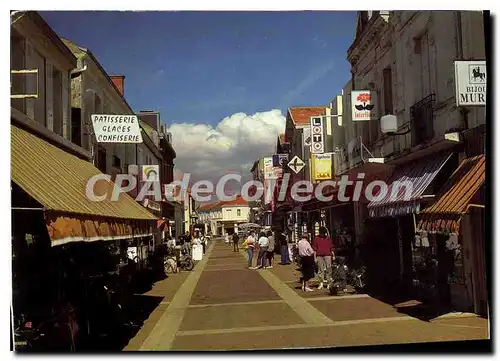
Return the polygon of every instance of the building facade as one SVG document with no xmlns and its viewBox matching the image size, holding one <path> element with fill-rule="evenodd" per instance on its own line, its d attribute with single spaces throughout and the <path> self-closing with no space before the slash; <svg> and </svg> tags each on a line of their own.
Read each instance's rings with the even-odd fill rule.
<svg viewBox="0 0 500 361">
<path fill-rule="evenodd" d="M 452 176 L 470 156 L 467 151 L 469 141 L 467 134 L 477 134 L 473 138 L 477 141 L 484 138 L 485 107 L 461 108 L 456 105 L 455 93 L 454 60 L 485 60 L 483 17 L 482 12 L 440 11 L 364 11 L 358 13 L 355 39 L 348 51 L 348 60 L 351 64 L 352 79 L 344 90 L 344 111 L 345 145 L 339 144 L 339 153 L 336 157 L 336 175 L 355 175 L 362 172 L 373 178 L 386 180 L 389 185 L 401 179 L 413 179 L 418 185 L 409 202 L 393 202 L 385 198 L 378 201 L 359 200 L 353 206 L 355 238 L 364 243 L 365 248 L 384 249 L 384 254 L 372 258 L 380 260 L 379 269 L 386 269 L 386 274 L 379 273 L 381 282 L 391 290 L 397 284 L 406 290 L 418 291 L 420 296 L 443 307 L 450 307 L 461 310 L 471 310 L 474 298 L 470 293 L 474 282 L 466 276 L 465 269 L 474 269 L 475 282 L 481 284 L 478 268 L 474 268 L 472 257 L 462 253 L 449 268 L 462 275 L 449 282 L 438 281 L 439 276 L 423 279 L 418 270 L 424 253 L 437 264 L 447 263 L 438 249 L 457 235 L 460 247 L 470 248 L 470 233 L 448 229 L 442 239 L 425 231 L 421 239 L 417 232 L 420 213 L 432 208 L 446 188 Z M 350 113 L 352 108 L 350 93 L 355 90 L 370 91 L 373 109 L 370 121 L 354 121 L 345 113 Z M 381 116 L 396 115 L 399 128 L 395 134 L 384 134 L 381 130 Z M 384 229 L 386 234 L 378 238 L 375 229 Z M 479 189 L 469 190 L 479 197 Z M 468 216 L 460 216 L 466 225 Z M 382 164 L 370 164 L 373 159 Z"/>
<path fill-rule="evenodd" d="M 223 236 L 233 234 L 234 232 L 238 232 L 238 225 L 240 224 L 249 222 L 250 216 L 250 207 L 248 202 L 241 196 L 237 196 L 233 201 L 222 201 L 210 204 L 202 205 L 199 209 L 200 224 L 201 223 L 205 224 L 205 232 L 212 232 L 213 235 Z"/>
</svg>

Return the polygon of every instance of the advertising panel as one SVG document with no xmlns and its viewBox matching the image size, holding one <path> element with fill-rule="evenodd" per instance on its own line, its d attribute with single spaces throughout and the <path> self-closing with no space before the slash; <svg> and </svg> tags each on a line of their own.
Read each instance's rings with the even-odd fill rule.
<svg viewBox="0 0 500 361">
<path fill-rule="evenodd" d="M 312 176 L 313 182 L 315 182 L 332 179 L 332 153 L 325 153 L 321 154 L 312 154 Z"/>
</svg>

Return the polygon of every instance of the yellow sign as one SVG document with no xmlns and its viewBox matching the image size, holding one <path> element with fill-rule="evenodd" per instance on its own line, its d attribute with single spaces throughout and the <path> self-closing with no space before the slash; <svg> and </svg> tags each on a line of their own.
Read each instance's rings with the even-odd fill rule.
<svg viewBox="0 0 500 361">
<path fill-rule="evenodd" d="M 312 176 L 313 182 L 328 180 L 332 179 L 332 153 L 323 153 L 321 154 L 311 154 L 312 164 Z"/>
</svg>

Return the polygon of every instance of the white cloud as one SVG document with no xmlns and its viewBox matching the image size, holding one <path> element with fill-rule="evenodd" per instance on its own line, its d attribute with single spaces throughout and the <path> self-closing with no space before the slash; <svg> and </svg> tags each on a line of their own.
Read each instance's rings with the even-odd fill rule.
<svg viewBox="0 0 500 361">
<path fill-rule="evenodd" d="M 237 113 L 224 118 L 214 127 L 207 124 L 175 123 L 170 126 L 168 131 L 172 133 L 172 142 L 177 155 L 175 162 L 176 177 L 179 178 L 183 172 L 190 173 L 193 182 L 201 179 L 216 180 L 229 171 L 240 173 L 247 180 L 250 175 L 250 170 L 255 160 L 274 153 L 278 134 L 285 130 L 285 118 L 278 109 L 249 115 L 242 113 Z"/>
</svg>

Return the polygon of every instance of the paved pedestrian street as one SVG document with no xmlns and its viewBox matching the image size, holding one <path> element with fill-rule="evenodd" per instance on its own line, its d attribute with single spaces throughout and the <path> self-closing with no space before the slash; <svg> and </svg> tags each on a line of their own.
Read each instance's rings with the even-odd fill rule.
<svg viewBox="0 0 500 361">
<path fill-rule="evenodd" d="M 158 283 L 150 293 L 157 296 L 161 293 L 165 298 L 151 315 L 140 332 L 131 340 L 125 350 L 187 350 L 235 350 L 316 347 L 336 347 L 425 342 L 488 339 L 488 321 L 471 314 L 449 314 L 427 321 L 410 316 L 405 310 L 412 302 L 394 306 L 366 295 L 329 296 L 326 290 L 316 290 L 310 293 L 303 293 L 298 286 L 298 272 L 295 265 L 282 266 L 277 264 L 272 269 L 248 270 L 244 251 L 233 252 L 232 247 L 217 239 L 209 247 L 205 256 L 190 273 L 185 272 L 160 282 L 171 285 L 168 291 Z"/>
</svg>

